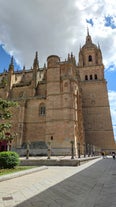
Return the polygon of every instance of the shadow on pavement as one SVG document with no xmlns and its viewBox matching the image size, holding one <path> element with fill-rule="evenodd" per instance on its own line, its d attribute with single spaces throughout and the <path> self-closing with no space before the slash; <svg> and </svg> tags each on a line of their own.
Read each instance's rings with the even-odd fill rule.
<svg viewBox="0 0 116 207">
<path fill-rule="evenodd" d="M 113 176 L 114 171 L 116 175 L 116 162 L 113 160 L 109 158 L 110 159 L 103 159 L 82 171 L 55 185 L 51 187 L 44 191 L 20 204 L 16 205 L 16 207 L 94 207 L 110 207 L 114 205 L 111 205 L 112 199 L 114 203 L 115 201 L 115 207 L 116 205 L 116 197 L 114 193 L 113 195 L 114 190 L 116 194 L 116 184 L 115 180 L 116 176 Z M 112 194 L 111 195 L 110 190 L 112 186 L 113 185 L 115 186 L 112 190 Z M 109 198 L 109 194 L 110 193 L 110 200 Z"/>
</svg>

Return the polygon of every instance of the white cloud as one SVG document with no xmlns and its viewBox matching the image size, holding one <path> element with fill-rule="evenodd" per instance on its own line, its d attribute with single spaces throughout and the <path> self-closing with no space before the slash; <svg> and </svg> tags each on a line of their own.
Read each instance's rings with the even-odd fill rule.
<svg viewBox="0 0 116 207">
<path fill-rule="evenodd" d="M 6 50 L 10 52 L 13 51 L 15 56 L 21 63 L 26 65 L 31 66 L 36 50 L 39 50 L 40 58 L 42 62 L 46 61 L 48 55 L 54 54 L 54 53 L 65 58 L 68 52 L 72 51 L 74 47 L 74 40 L 78 38 L 78 32 L 79 26 L 77 22 L 80 22 L 80 18 L 79 11 L 75 8 L 73 3 L 69 0 L 27 0 L 19 0 L 21 1 L 11 0 L 9 5 L 4 0 L 0 0 L 0 39 L 5 45 Z M 78 50 L 78 46 L 79 42 L 77 45 Z"/>
<path fill-rule="evenodd" d="M 94 24 L 92 28 L 92 26 L 90 26 L 90 32 L 93 39 L 96 43 L 99 42 L 101 46 L 102 51 L 104 60 L 104 63 L 106 67 L 110 66 L 112 64 L 116 64 L 115 61 L 115 55 L 114 51 L 116 50 L 116 46 L 115 29 L 113 29 L 110 27 L 106 27 L 105 24 L 105 17 L 111 16 L 113 19 L 115 26 L 116 24 L 116 12 L 115 14 L 116 9 L 116 5 L 115 0 L 110 1 L 108 0 L 91 0 L 93 1 L 87 0 L 89 1 L 81 0 L 79 3 L 78 0 L 76 6 L 81 10 L 81 14 L 84 22 L 85 19 L 92 19 Z"/>
<path fill-rule="evenodd" d="M 112 119 L 113 127 L 115 138 L 116 140 L 116 91 L 109 91 L 108 94 L 110 103 L 111 113 Z"/>
<path fill-rule="evenodd" d="M 106 0 L 80 0 L 82 1 L 74 0 L 20 0 L 10 0 L 9 5 L 5 0 L 0 0 L 0 42 L 5 43 L 5 48 L 10 54 L 13 53 L 19 63 L 20 61 L 23 66 L 25 63 L 27 67 L 31 67 L 36 50 L 39 52 L 40 64 L 44 63 L 49 55 L 56 54 L 60 56 L 65 59 L 68 53 L 72 51 L 76 55 L 76 59 L 78 59 L 78 52 L 80 45 L 84 44 L 85 40 L 87 24 L 85 19 L 92 19 L 94 23 L 94 27 L 90 26 L 90 33 L 92 37 L 94 43 L 100 43 L 103 54 L 104 60 L 106 67 L 115 62 L 115 56 L 114 51 L 116 50 L 115 29 L 113 30 L 112 28 L 104 26 L 104 16 L 112 15 L 114 19 L 114 22 L 116 22 L 116 18 L 115 13 L 116 7 L 115 0 L 110 1 Z"/>
</svg>

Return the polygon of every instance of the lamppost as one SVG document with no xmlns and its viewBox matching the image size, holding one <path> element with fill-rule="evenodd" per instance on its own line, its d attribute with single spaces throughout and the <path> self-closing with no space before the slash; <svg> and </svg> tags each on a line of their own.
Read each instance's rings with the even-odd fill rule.
<svg viewBox="0 0 116 207">
<path fill-rule="evenodd" d="M 93 145 L 91 143 L 91 156 L 93 156 Z"/>
<path fill-rule="evenodd" d="M 90 146 L 91 145 L 87 144 L 87 148 L 88 158 L 90 155 Z"/>
<path fill-rule="evenodd" d="M 85 142 L 83 145 L 84 157 L 86 157 L 86 153 Z"/>
<path fill-rule="evenodd" d="M 49 141 L 48 144 L 48 158 L 46 159 L 50 159 L 51 155 L 51 141 Z"/>
<path fill-rule="evenodd" d="M 48 158 L 46 159 L 50 159 L 51 157 L 51 150 L 53 138 L 53 136 L 51 136 L 50 141 L 48 143 Z"/>
<path fill-rule="evenodd" d="M 74 159 L 74 141 L 73 140 L 69 143 L 71 143 L 71 159 Z"/>
<path fill-rule="evenodd" d="M 95 146 L 93 144 L 93 156 L 95 156 Z"/>
<path fill-rule="evenodd" d="M 78 158 L 80 158 L 80 143 L 77 143 L 78 149 Z"/>
<path fill-rule="evenodd" d="M 29 143 L 30 145 L 29 141 L 27 141 L 26 146 L 26 159 L 29 159 L 29 154 L 30 148 Z"/>
</svg>

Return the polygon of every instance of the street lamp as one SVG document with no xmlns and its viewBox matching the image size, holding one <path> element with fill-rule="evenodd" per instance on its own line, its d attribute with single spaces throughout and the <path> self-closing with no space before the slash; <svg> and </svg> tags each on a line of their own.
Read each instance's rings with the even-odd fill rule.
<svg viewBox="0 0 116 207">
<path fill-rule="evenodd" d="M 71 143 L 71 159 L 74 159 L 74 141 L 69 142 Z"/>
<path fill-rule="evenodd" d="M 30 148 L 29 143 L 30 145 L 29 141 L 27 141 L 26 146 L 26 159 L 29 159 L 29 154 Z"/>
<path fill-rule="evenodd" d="M 91 143 L 91 156 L 93 156 L 93 145 Z"/>
<path fill-rule="evenodd" d="M 86 157 L 86 153 L 85 142 L 83 145 L 84 155 L 84 157 Z"/>
<path fill-rule="evenodd" d="M 49 140 L 48 145 L 48 158 L 46 159 L 50 159 L 51 155 L 51 142 Z"/>
<path fill-rule="evenodd" d="M 51 136 L 50 141 L 48 143 L 48 158 L 46 159 L 50 159 L 51 155 L 51 150 L 53 138 L 53 136 Z"/>
<path fill-rule="evenodd" d="M 80 158 L 80 143 L 77 143 L 78 149 L 78 158 Z"/>
<path fill-rule="evenodd" d="M 87 144 L 87 148 L 88 158 L 90 155 L 90 146 L 91 145 Z"/>
</svg>

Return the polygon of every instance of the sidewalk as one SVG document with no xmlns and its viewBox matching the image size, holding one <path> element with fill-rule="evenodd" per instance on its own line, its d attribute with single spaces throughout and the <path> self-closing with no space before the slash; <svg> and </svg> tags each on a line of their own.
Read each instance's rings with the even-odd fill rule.
<svg viewBox="0 0 116 207">
<path fill-rule="evenodd" d="M 20 177 L 5 181 L 0 182 L 0 207 L 44 207 L 115 207 L 116 205 L 116 161 L 111 158 L 101 159 L 103 158 L 99 158 L 88 162 L 83 165 L 76 167 L 48 167 L 47 169 Z"/>
</svg>

